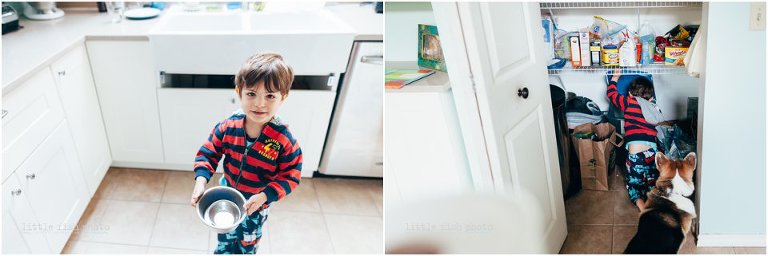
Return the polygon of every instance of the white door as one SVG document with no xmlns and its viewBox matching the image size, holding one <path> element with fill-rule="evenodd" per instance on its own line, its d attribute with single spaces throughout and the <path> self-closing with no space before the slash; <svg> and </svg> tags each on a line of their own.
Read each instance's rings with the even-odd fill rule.
<svg viewBox="0 0 768 256">
<path fill-rule="evenodd" d="M 475 85 L 475 96 L 485 142 L 493 187 L 499 193 L 516 197 L 531 196 L 536 200 L 532 200 L 524 207 L 536 209 L 542 213 L 537 218 L 528 220 L 531 230 L 519 230 L 515 232 L 538 235 L 528 235 L 526 244 L 537 251 L 520 251 L 531 253 L 558 253 L 565 239 L 567 232 L 554 130 L 547 75 L 543 55 L 542 33 L 538 3 L 434 3 L 436 19 L 442 40 L 453 87 L 472 86 L 465 83 L 454 83 L 469 75 Z M 460 69 L 452 69 L 467 64 L 460 61 L 467 62 L 471 74 L 463 74 Z M 445 39 L 463 38 L 463 43 Z"/>
<path fill-rule="evenodd" d="M 57 80 L 58 89 L 64 110 L 74 138 L 79 143 L 75 144 L 89 191 L 89 196 L 94 194 L 111 164 L 111 156 L 105 128 L 88 60 L 84 46 L 78 46 L 50 66 Z"/>
<path fill-rule="evenodd" d="M 66 120 L 45 140 L 15 172 L 16 176 L 21 180 L 21 189 L 26 197 L 38 221 L 44 227 L 42 232 L 45 236 L 52 252 L 59 253 L 64 247 L 69 237 L 87 205 L 90 197 L 86 188 L 84 178 L 81 174 L 81 167 L 78 160 L 77 153 Z M 36 243 L 30 246 L 38 246 Z"/>
<path fill-rule="evenodd" d="M 277 114 L 288 126 L 293 136 L 298 142 L 303 154 L 302 172 L 302 177 L 312 177 L 313 173 L 318 170 L 322 151 L 329 125 L 333 108 L 333 102 L 335 98 L 335 92 L 328 90 L 291 90 L 289 95 Z"/>
<path fill-rule="evenodd" d="M 3 183 L 2 194 L 2 208 L 3 213 L 2 220 L 2 254 L 8 254 L 51 253 L 46 239 L 41 230 L 41 223 L 37 220 L 28 200 L 27 194 L 29 191 L 23 189 L 17 178 L 17 174 L 13 174 Z"/>
<path fill-rule="evenodd" d="M 163 149 L 156 90 L 158 86 L 158 76 L 153 69 L 153 56 L 148 41 L 87 41 L 86 45 L 106 129 L 114 166 L 124 166 L 130 163 L 142 163 L 153 164 L 164 163 Z"/>
<path fill-rule="evenodd" d="M 240 108 L 240 102 L 235 91 L 231 89 L 198 89 L 176 88 L 160 88 L 158 92 L 158 98 L 165 156 L 166 163 L 176 165 L 182 170 L 192 171 L 196 155 L 211 133 L 216 124 L 229 117 L 235 111 Z M 220 162 L 216 172 L 222 171 L 223 162 Z M 207 104 L 199 104 L 203 101 Z"/>
</svg>

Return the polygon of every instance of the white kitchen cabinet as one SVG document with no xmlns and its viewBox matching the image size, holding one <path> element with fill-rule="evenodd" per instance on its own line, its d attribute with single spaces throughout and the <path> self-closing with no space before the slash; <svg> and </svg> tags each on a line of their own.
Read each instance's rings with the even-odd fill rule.
<svg viewBox="0 0 768 256">
<path fill-rule="evenodd" d="M 43 232 L 36 230 L 31 230 L 38 222 L 28 200 L 27 195 L 28 191 L 23 189 L 15 174 L 12 174 L 9 179 L 3 183 L 2 196 L 3 203 L 2 232 L 2 254 L 52 253 L 51 252 Z"/>
<path fill-rule="evenodd" d="M 192 170 L 195 155 L 208 137 L 215 124 L 223 120 L 240 108 L 240 101 L 233 89 L 166 88 L 160 88 L 158 92 L 166 160 L 167 165 L 183 170 Z M 311 177 L 313 172 L 317 170 L 329 122 L 335 93 L 331 91 L 319 90 L 292 90 L 277 114 L 288 125 L 290 130 L 301 146 L 303 155 L 302 177 Z"/>
<path fill-rule="evenodd" d="M 382 84 L 384 80 L 383 51 L 383 42 L 359 42 L 355 44 L 350 63 L 351 67 L 347 72 L 344 83 L 339 94 L 319 171 L 324 174 L 335 175 L 376 177 L 383 177 L 383 98 L 384 90 Z"/>
<path fill-rule="evenodd" d="M 84 45 L 80 45 L 71 50 L 60 59 L 51 65 L 51 69 L 58 82 L 58 90 L 67 120 L 70 126 L 82 169 L 90 195 L 94 194 L 110 165 L 112 160 L 101 111 L 92 76 L 90 66 Z"/>
<path fill-rule="evenodd" d="M 46 68 L 36 74 L 12 91 L 3 94 L 2 117 L 3 156 L 2 173 L 2 179 L 5 180 L 35 149 L 54 129 L 64 118 L 62 107 L 50 69 Z"/>
<path fill-rule="evenodd" d="M 166 164 L 178 165 L 180 169 L 192 171 L 196 153 L 208 138 L 215 125 L 229 116 L 241 106 L 234 89 L 199 89 L 177 88 L 160 88 L 158 92 L 158 96 L 164 148 Z M 222 171 L 220 164 L 217 170 Z"/>
<path fill-rule="evenodd" d="M 129 166 L 133 163 L 160 164 L 164 163 L 163 149 L 156 91 L 158 75 L 154 73 L 152 53 L 148 41 L 86 41 L 88 52 L 106 129 L 114 166 Z"/>
<path fill-rule="evenodd" d="M 318 168 L 332 112 L 336 92 L 332 91 L 316 90 L 292 90 L 285 102 L 277 113 L 288 126 L 292 134 L 302 149 L 303 158 L 302 171 L 302 177 L 311 177 Z"/>
<path fill-rule="evenodd" d="M 37 231 L 44 234 L 52 251 L 57 253 L 62 250 L 90 199 L 83 176 L 72 137 L 66 122 L 63 122 L 30 156 L 15 172 L 16 176 L 21 180 L 21 189 L 25 192 L 36 217 L 42 231 Z M 36 246 L 41 241 L 35 241 L 29 244 Z"/>
<path fill-rule="evenodd" d="M 388 90 L 385 94 L 385 106 L 384 117 L 386 125 L 385 134 L 385 159 L 387 159 L 384 169 L 386 180 L 391 180 L 385 192 L 387 199 L 399 204 L 387 204 L 388 209 L 402 203 L 412 203 L 452 194 L 457 194 L 474 189 L 470 173 L 454 104 L 450 89 L 436 89 L 431 91 L 411 92 Z M 418 85 L 411 84 L 400 90 L 417 89 Z M 447 75 L 443 73 L 432 76 L 441 75 L 447 81 Z M 440 184 L 433 186 L 425 186 L 425 184 Z"/>
</svg>

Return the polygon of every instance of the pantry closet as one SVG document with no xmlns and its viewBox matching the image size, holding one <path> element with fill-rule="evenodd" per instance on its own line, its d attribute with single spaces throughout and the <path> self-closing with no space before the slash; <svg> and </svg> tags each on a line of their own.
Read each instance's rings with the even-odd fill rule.
<svg viewBox="0 0 768 256">
<path fill-rule="evenodd" d="M 636 31 L 646 22 L 650 25 L 657 36 L 662 36 L 668 31 L 679 24 L 686 25 L 699 25 L 702 21 L 702 2 L 669 2 L 665 3 L 651 2 L 641 2 L 591 3 L 582 2 L 578 3 L 540 3 L 542 16 L 551 15 L 560 30 L 577 31 L 581 28 L 592 27 L 596 16 L 625 25 L 628 30 Z M 649 65 L 638 65 L 634 67 L 620 67 L 624 69 L 641 71 L 652 75 L 657 97 L 657 102 L 666 117 L 674 120 L 686 117 L 689 97 L 698 97 L 701 83 L 700 79 L 688 76 L 686 66 L 672 66 L 657 62 Z M 596 66 L 574 68 L 569 60 L 564 67 L 548 70 L 551 83 L 563 87 L 567 91 L 589 98 L 597 103 L 601 110 L 607 111 L 609 103 L 605 94 L 606 84 L 605 75 L 616 67 Z"/>
</svg>

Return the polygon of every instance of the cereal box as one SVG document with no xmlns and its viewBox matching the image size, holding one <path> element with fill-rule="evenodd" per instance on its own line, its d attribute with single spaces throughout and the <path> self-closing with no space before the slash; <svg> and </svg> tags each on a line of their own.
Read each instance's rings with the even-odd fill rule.
<svg viewBox="0 0 768 256">
<path fill-rule="evenodd" d="M 669 46 L 665 48 L 665 65 L 675 65 L 682 66 L 684 65 L 683 60 L 688 50 L 688 47 L 673 47 Z"/>
</svg>

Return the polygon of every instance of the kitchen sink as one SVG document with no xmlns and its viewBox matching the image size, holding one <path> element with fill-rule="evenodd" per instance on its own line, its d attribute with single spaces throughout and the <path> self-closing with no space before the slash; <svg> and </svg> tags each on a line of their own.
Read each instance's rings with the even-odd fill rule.
<svg viewBox="0 0 768 256">
<path fill-rule="evenodd" d="M 261 32 L 272 31 L 276 33 L 294 33 L 298 32 L 319 33 L 331 33 L 338 32 L 344 29 L 350 30 L 350 28 L 344 23 L 332 14 L 326 11 L 319 11 L 317 12 L 295 12 L 273 13 L 253 13 L 245 16 L 252 31 L 259 31 Z"/>
<path fill-rule="evenodd" d="M 326 9 L 276 12 L 263 12 L 233 11 L 214 13 L 201 12 L 193 13 L 171 8 L 148 34 L 150 44 L 154 52 L 156 67 L 159 71 L 168 73 L 232 75 L 247 58 L 255 53 L 267 51 L 280 53 L 293 68 L 296 75 L 322 75 L 337 74 L 345 72 L 355 33 L 354 29 Z"/>
<path fill-rule="evenodd" d="M 243 24 L 241 15 L 235 14 L 178 14 L 176 15 L 170 15 L 165 19 L 165 23 L 160 25 L 160 33 L 177 33 L 200 32 L 209 32 L 216 31 L 217 33 L 224 32 L 234 32 L 243 30 Z"/>
</svg>

